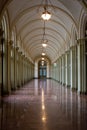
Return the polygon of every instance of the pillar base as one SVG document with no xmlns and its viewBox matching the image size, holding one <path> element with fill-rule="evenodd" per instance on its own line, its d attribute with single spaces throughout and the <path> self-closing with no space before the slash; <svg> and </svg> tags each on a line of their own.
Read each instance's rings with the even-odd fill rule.
<svg viewBox="0 0 87 130">
<path fill-rule="evenodd" d="M 64 83 L 61 85 L 66 86 L 66 84 Z"/>
<path fill-rule="evenodd" d="M 70 88 L 70 85 L 67 85 L 65 86 Z"/>
<path fill-rule="evenodd" d="M 6 95 L 10 95 L 10 92 L 8 91 L 3 91 L 2 95 L 1 93 L 2 96 Z"/>
</svg>

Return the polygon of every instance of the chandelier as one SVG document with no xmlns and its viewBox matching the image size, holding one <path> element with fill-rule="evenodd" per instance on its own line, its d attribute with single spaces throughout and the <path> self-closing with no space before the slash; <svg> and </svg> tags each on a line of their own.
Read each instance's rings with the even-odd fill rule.
<svg viewBox="0 0 87 130">
<path fill-rule="evenodd" d="M 45 20 L 49 20 L 50 19 L 52 15 L 51 14 L 48 10 L 48 1 L 47 0 L 43 0 L 44 2 L 43 10 L 44 8 L 44 10 L 41 16 L 42 19 Z M 51 5 L 51 1 L 49 0 L 49 1 Z"/>
<path fill-rule="evenodd" d="M 42 57 L 42 60 L 44 60 L 44 57 Z"/>
<path fill-rule="evenodd" d="M 41 16 L 43 20 L 49 20 L 51 17 L 51 13 L 47 11 L 45 7 L 44 6 L 44 11 Z"/>
</svg>

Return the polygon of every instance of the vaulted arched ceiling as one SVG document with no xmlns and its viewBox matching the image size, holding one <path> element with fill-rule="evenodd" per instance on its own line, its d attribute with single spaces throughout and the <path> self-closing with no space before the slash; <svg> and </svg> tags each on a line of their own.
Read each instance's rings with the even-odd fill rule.
<svg viewBox="0 0 87 130">
<path fill-rule="evenodd" d="M 41 53 L 43 49 L 42 46 L 41 42 L 43 35 L 44 22 L 41 18 L 41 14 L 43 11 L 43 4 L 41 4 L 42 0 L 8 0 L 8 2 L 6 6 L 5 7 L 8 13 L 8 17 L 9 16 L 11 31 L 15 26 L 18 40 L 20 37 L 25 51 L 29 52 L 32 58 L 32 60 L 35 60 L 35 58 L 41 56 Z M 45 28 L 46 26 L 45 32 L 46 30 L 46 37 L 48 40 L 48 44 L 46 48 L 44 49 L 48 58 L 53 62 L 59 52 L 62 52 L 62 49 L 70 43 L 67 43 L 67 36 L 69 40 L 71 37 L 71 32 L 72 26 L 75 26 L 76 29 L 78 29 L 78 25 L 81 12 L 83 8 L 82 3 L 77 0 L 50 0 L 51 2 L 50 4 L 49 0 L 48 1 L 48 5 L 49 5 L 48 9 L 52 14 L 52 18 L 48 21 L 45 22 Z M 6 3 L 6 1 L 4 0 L 3 1 L 1 0 L 1 2 L 4 6 Z"/>
</svg>

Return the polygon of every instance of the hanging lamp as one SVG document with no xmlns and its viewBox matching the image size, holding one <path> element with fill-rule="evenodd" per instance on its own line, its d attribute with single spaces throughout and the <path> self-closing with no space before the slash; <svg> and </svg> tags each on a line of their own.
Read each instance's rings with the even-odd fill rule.
<svg viewBox="0 0 87 130">
<path fill-rule="evenodd" d="M 47 10 L 48 8 L 48 2 L 49 1 L 45 0 L 45 4 L 43 8 L 44 8 L 44 11 L 41 16 L 43 20 L 47 20 L 48 21 L 51 17 L 51 13 Z"/>
</svg>

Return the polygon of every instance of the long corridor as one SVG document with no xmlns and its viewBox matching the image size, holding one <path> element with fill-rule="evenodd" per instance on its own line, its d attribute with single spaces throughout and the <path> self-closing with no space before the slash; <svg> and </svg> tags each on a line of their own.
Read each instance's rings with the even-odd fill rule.
<svg viewBox="0 0 87 130">
<path fill-rule="evenodd" d="M 20 89 L 14 92 L 9 96 L 5 96 L 2 100 L 0 108 L 0 130 L 86 130 L 87 128 L 87 96 L 83 95 L 79 95 L 76 91 L 73 91 L 68 88 L 61 85 L 57 82 L 53 80 L 49 79 L 45 80 L 46 79 L 42 80 L 34 79 L 36 80 L 33 80 L 24 86 Z"/>
</svg>

